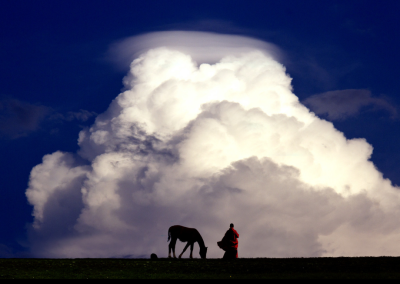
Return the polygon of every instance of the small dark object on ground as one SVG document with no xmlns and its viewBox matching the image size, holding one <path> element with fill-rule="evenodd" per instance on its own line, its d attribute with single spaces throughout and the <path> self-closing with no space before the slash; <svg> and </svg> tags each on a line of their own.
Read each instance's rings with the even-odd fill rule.
<svg viewBox="0 0 400 284">
<path fill-rule="evenodd" d="M 158 258 L 158 256 L 157 255 L 153 253 L 153 255 L 152 253 L 150 258 L 152 259 L 150 260 L 157 260 Z"/>
</svg>

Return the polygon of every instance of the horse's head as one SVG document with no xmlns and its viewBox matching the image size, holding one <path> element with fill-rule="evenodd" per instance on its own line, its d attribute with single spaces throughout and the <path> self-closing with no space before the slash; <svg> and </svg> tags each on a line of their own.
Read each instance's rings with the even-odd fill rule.
<svg viewBox="0 0 400 284">
<path fill-rule="evenodd" d="M 200 248 L 200 255 L 202 259 L 206 259 L 207 249 L 209 248 L 206 247 L 202 248 L 204 249 Z"/>
</svg>

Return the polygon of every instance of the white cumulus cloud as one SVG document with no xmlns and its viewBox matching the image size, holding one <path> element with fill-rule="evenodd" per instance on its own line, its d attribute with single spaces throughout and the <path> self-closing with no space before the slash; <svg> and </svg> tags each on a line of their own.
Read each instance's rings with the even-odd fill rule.
<svg viewBox="0 0 400 284">
<path fill-rule="evenodd" d="M 268 51 L 243 41 L 243 49 L 230 48 L 229 36 L 212 34 L 210 38 L 219 39 L 217 47 L 221 47 L 224 40 L 229 40 L 217 62 L 199 61 L 198 51 L 189 40 L 186 49 L 172 48 L 162 32 L 146 36 L 162 39 L 151 44 L 131 63 L 129 73 L 124 80 L 126 90 L 117 96 L 106 112 L 98 116 L 93 126 L 79 133 L 80 151 L 75 154 L 58 152 L 45 156 L 42 163 L 32 170 L 27 196 L 34 209 L 35 222 L 31 242 L 34 255 L 50 257 L 102 257 L 147 256 L 155 252 L 161 257 L 167 256 L 167 229 L 176 224 L 197 228 L 203 236 L 208 249 L 208 257 L 221 257 L 223 253 L 216 245 L 232 222 L 239 233 L 239 257 L 296 257 L 352 255 L 398 255 L 400 251 L 400 231 L 396 223 L 400 215 L 400 192 L 378 171 L 370 160 L 373 148 L 363 139 L 349 140 L 330 123 L 321 119 L 302 105 L 292 91 L 291 80 L 284 68 Z M 211 50 L 214 42 L 203 33 L 203 44 Z M 189 34 L 196 39 L 196 34 L 187 33 L 178 37 L 183 47 Z M 120 44 L 124 50 L 130 45 Z"/>
</svg>

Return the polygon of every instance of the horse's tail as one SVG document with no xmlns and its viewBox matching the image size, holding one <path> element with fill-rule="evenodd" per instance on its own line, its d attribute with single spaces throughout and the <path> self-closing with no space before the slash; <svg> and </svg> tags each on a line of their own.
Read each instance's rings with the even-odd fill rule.
<svg viewBox="0 0 400 284">
<path fill-rule="evenodd" d="M 169 228 L 168 233 L 168 238 L 167 242 L 169 242 L 171 238 L 171 233 Z"/>
</svg>

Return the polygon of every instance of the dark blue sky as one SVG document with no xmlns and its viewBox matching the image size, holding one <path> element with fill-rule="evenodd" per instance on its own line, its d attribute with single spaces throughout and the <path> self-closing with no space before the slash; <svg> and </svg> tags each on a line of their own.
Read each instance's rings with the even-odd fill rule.
<svg viewBox="0 0 400 284">
<path fill-rule="evenodd" d="M 276 44 L 285 54 L 283 62 L 293 79 L 294 93 L 303 101 L 313 95 L 333 91 L 350 89 L 369 90 L 374 102 L 359 108 L 356 114 L 332 120 L 335 126 L 349 138 L 364 137 L 374 148 L 372 160 L 381 172 L 395 184 L 400 184 L 399 167 L 400 149 L 400 120 L 393 110 L 399 111 L 400 102 L 398 76 L 400 41 L 398 35 L 400 1 L 311 1 L 307 0 L 277 1 L 188 1 L 177 0 L 161 1 L 87 0 L 83 1 L 13 0 L 0 3 L 0 221 L 0 256 L 21 255 L 21 251 L 28 251 L 26 225 L 32 221 L 31 213 L 32 207 L 28 205 L 25 195 L 31 169 L 41 162 L 43 155 L 58 151 L 76 151 L 79 130 L 93 122 L 96 113 L 102 113 L 119 93 L 126 70 L 119 70 L 108 61 L 107 52 L 110 44 L 117 40 L 147 32 L 166 30 L 190 30 L 209 31 L 250 36 Z M 392 112 L 388 111 L 388 105 L 392 106 Z"/>
</svg>

